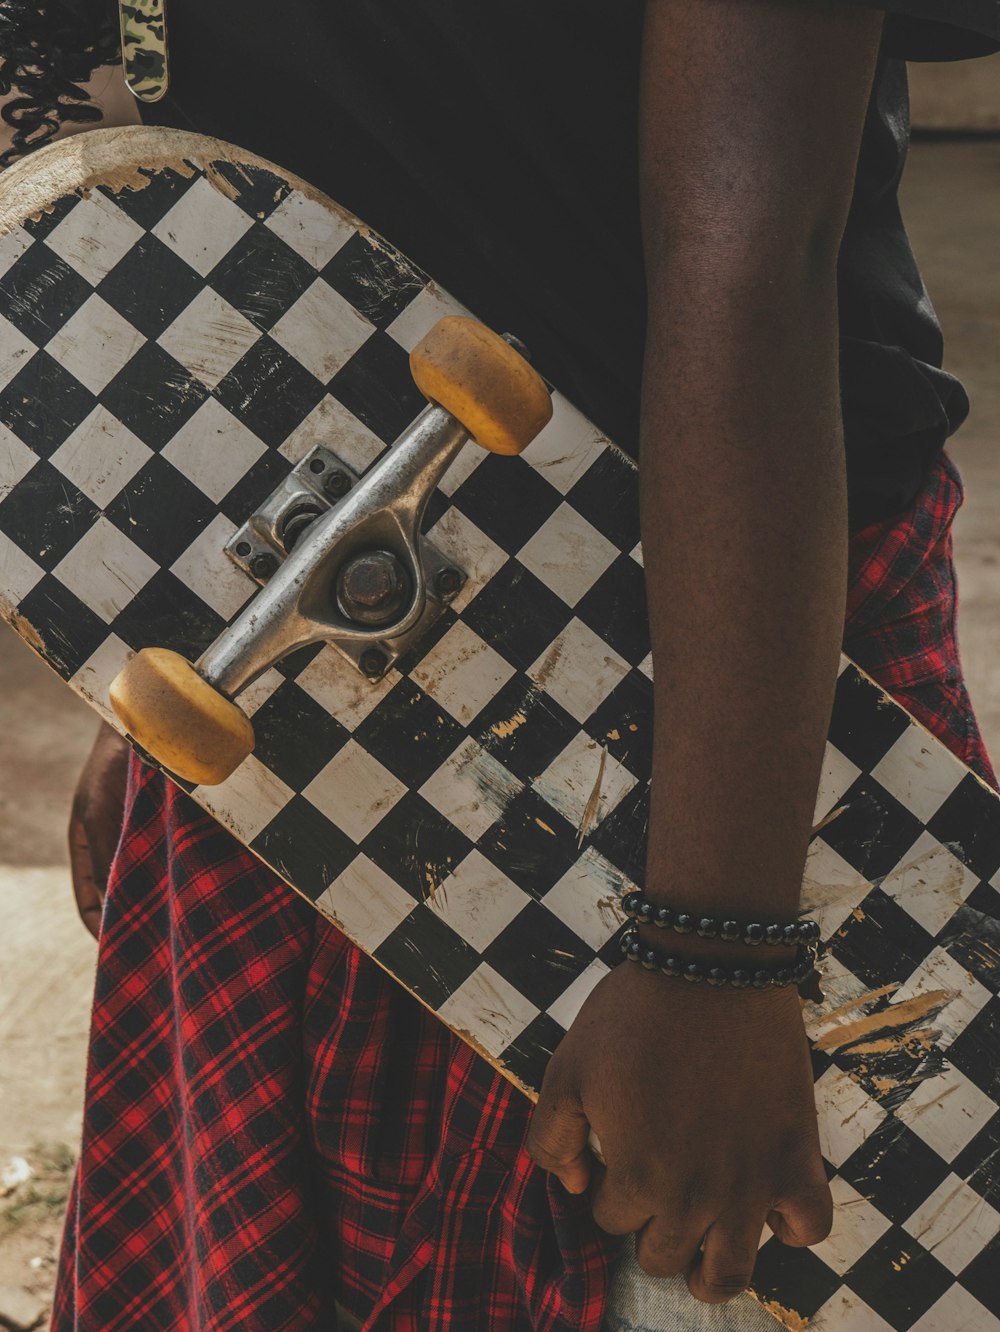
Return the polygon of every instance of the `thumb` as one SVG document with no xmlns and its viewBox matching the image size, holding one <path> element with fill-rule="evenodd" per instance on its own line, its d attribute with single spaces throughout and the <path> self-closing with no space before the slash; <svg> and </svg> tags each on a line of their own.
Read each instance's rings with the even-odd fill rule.
<svg viewBox="0 0 1000 1332">
<path fill-rule="evenodd" d="M 526 1145 L 531 1158 L 544 1170 L 555 1175 L 571 1194 L 583 1194 L 587 1189 L 591 1179 L 592 1158 L 588 1148 L 589 1124 L 577 1095 L 555 1079 L 546 1076 L 530 1125 Z"/>
</svg>

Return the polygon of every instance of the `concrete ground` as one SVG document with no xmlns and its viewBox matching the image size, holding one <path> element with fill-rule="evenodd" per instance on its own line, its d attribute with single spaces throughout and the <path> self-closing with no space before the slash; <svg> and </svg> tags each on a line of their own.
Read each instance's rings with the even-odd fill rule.
<svg viewBox="0 0 1000 1332">
<path fill-rule="evenodd" d="M 4 926 L 0 997 L 0 1324 L 29 1326 L 41 1318 L 52 1280 L 55 1244 L 79 1130 L 87 1018 L 96 946 L 77 921 L 66 868 L 65 825 L 72 789 L 96 727 L 95 719 L 8 630 L 0 630 L 0 910 Z M 964 379 L 973 402 L 972 414 L 953 442 L 953 454 L 965 473 L 969 497 L 958 526 L 958 556 L 962 590 L 961 639 L 971 691 L 992 751 L 1000 757 L 1000 343 L 1000 268 L 995 257 L 1000 220 L 1000 139 L 964 142 L 936 140 L 914 143 L 905 181 L 904 210 L 919 259 L 945 331 L 948 367 Z M 32 1178 L 12 1183 L 25 1167 L 10 1162 L 25 1159 Z M 14 1299 L 20 1295 L 25 1307 L 14 1317 Z"/>
</svg>

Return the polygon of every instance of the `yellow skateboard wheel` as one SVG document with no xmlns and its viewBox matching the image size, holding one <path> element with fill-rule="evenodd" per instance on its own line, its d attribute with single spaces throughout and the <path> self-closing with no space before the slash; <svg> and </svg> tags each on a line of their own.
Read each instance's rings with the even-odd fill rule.
<svg viewBox="0 0 1000 1332">
<path fill-rule="evenodd" d="M 175 652 L 160 648 L 144 649 L 131 659 L 110 685 L 110 705 L 129 736 L 159 764 L 182 779 L 201 785 L 215 785 L 225 780 L 251 752 L 255 743 L 252 725 L 241 710 L 199 675 L 191 664 Z"/>
<path fill-rule="evenodd" d="M 542 379 L 518 351 L 478 321 L 464 316 L 444 316 L 423 338 L 409 354 L 412 377 L 425 397 L 441 406 L 458 419 L 482 447 L 494 453 L 509 455 L 519 454 L 552 418 L 552 401 Z"/>
</svg>

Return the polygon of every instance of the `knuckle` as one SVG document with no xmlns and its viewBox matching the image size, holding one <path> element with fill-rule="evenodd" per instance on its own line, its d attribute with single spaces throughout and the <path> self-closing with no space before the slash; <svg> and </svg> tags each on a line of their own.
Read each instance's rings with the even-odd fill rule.
<svg viewBox="0 0 1000 1332">
<path fill-rule="evenodd" d="M 547 1170 L 552 1170 L 568 1162 L 569 1158 L 563 1153 L 546 1142 L 544 1136 L 544 1130 L 536 1130 L 532 1129 L 529 1133 L 525 1145 L 529 1156 L 537 1165 Z"/>
<path fill-rule="evenodd" d="M 568 1156 L 554 1153 L 543 1149 L 533 1151 L 529 1150 L 529 1154 L 536 1165 L 547 1173 L 558 1174 L 572 1163 L 573 1158 Z"/>
<path fill-rule="evenodd" d="M 751 1272 L 733 1272 L 726 1271 L 709 1275 L 703 1275 L 701 1284 L 704 1291 L 712 1302 L 725 1302 L 745 1292 L 749 1286 L 751 1277 Z"/>
<path fill-rule="evenodd" d="M 810 1246 L 822 1243 L 831 1233 L 833 1226 L 832 1210 L 819 1213 L 806 1215 L 797 1229 L 797 1234 L 800 1238 L 803 1246 Z"/>
<path fill-rule="evenodd" d="M 713 1227 L 707 1236 L 704 1255 L 700 1263 L 697 1276 L 700 1297 L 710 1303 L 721 1303 L 732 1299 L 744 1292 L 750 1284 L 757 1256 L 757 1246 L 764 1223 L 764 1211 L 746 1205 L 727 1221 L 723 1220 L 718 1227 Z"/>
<path fill-rule="evenodd" d="M 541 1122 L 530 1127 L 525 1143 L 526 1151 L 535 1164 L 547 1171 L 556 1172 L 576 1161 L 579 1155 L 577 1148 L 562 1137 L 557 1128 L 543 1117 Z"/>
<path fill-rule="evenodd" d="M 795 1216 L 794 1233 L 796 1242 L 802 1246 L 811 1246 L 820 1243 L 828 1237 L 832 1230 L 834 1217 L 832 1196 L 828 1185 L 824 1181 L 822 1185 L 803 1192 L 799 1192 L 795 1199 Z"/>
<path fill-rule="evenodd" d="M 606 1186 L 602 1186 L 592 1201 L 591 1208 L 593 1218 L 598 1227 L 608 1234 L 626 1234 L 635 1229 L 634 1223 L 629 1216 L 627 1207 L 622 1204 Z"/>
<path fill-rule="evenodd" d="M 599 1228 L 609 1234 L 617 1233 L 616 1226 L 618 1210 L 614 1205 L 613 1201 L 608 1195 L 607 1187 L 602 1187 L 592 1201 L 591 1209 L 593 1218 Z"/>
</svg>

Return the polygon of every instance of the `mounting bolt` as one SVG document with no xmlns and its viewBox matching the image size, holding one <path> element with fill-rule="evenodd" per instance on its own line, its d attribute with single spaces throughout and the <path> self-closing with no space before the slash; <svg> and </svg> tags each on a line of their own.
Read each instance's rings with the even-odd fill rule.
<svg viewBox="0 0 1000 1332">
<path fill-rule="evenodd" d="M 263 552 L 255 556 L 250 564 L 250 570 L 254 577 L 266 582 L 270 579 L 277 570 L 279 561 L 273 553 Z"/>
<path fill-rule="evenodd" d="M 338 469 L 329 473 L 325 478 L 323 484 L 323 492 L 331 499 L 340 499 L 350 490 L 352 483 L 350 476 L 342 470 Z"/>
<path fill-rule="evenodd" d="M 387 657 L 380 649 L 367 649 L 362 653 L 359 664 L 363 673 L 371 679 L 378 679 L 384 674 L 387 664 Z"/>
<path fill-rule="evenodd" d="M 248 557 L 252 551 L 251 543 L 244 541 L 238 543 L 235 549 L 235 553 L 242 558 Z"/>
<path fill-rule="evenodd" d="M 438 572 L 435 578 L 435 590 L 442 599 L 449 599 L 457 594 L 462 584 L 462 576 L 458 570 L 452 567 L 446 567 Z"/>
</svg>

